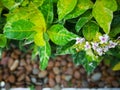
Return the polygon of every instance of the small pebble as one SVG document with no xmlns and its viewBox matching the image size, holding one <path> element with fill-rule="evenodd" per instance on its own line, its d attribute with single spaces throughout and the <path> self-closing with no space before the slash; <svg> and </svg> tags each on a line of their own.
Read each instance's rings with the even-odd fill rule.
<svg viewBox="0 0 120 90">
<path fill-rule="evenodd" d="M 19 60 L 15 60 L 11 67 L 10 68 L 11 71 L 15 70 L 18 66 L 19 64 Z"/>
<path fill-rule="evenodd" d="M 65 75 L 65 79 L 66 81 L 70 81 L 72 77 L 71 75 Z"/>
<path fill-rule="evenodd" d="M 41 71 L 40 71 L 38 75 L 39 78 L 43 78 L 47 76 L 47 71 L 45 70 Z"/>
<path fill-rule="evenodd" d="M 32 71 L 33 74 L 36 75 L 39 73 L 39 69 L 37 68 L 33 68 Z"/>
<path fill-rule="evenodd" d="M 60 83 L 61 81 L 61 76 L 60 75 L 56 75 L 55 79 L 57 83 Z"/>
<path fill-rule="evenodd" d="M 96 72 L 98 73 L 94 73 L 91 77 L 91 80 L 94 82 L 99 81 L 102 75 L 100 74 L 102 73 Z"/>
<path fill-rule="evenodd" d="M 53 70 L 54 73 L 56 74 L 60 74 L 60 69 L 58 67 L 54 67 Z"/>
<path fill-rule="evenodd" d="M 0 82 L 1 87 L 4 87 L 5 86 L 5 82 L 3 81 Z"/>
<path fill-rule="evenodd" d="M 48 81 L 50 87 L 54 87 L 55 86 L 55 82 L 54 79 L 49 79 L 49 83 Z"/>
<path fill-rule="evenodd" d="M 74 73 L 74 77 L 77 79 L 80 79 L 80 72 L 79 71 L 75 71 Z"/>
</svg>

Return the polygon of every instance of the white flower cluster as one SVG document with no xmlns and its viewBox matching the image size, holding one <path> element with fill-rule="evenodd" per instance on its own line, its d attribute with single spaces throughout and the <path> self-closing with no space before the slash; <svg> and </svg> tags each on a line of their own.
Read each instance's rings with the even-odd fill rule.
<svg viewBox="0 0 120 90">
<path fill-rule="evenodd" d="M 85 50 L 92 49 L 93 49 L 95 53 L 96 53 L 100 56 L 101 56 L 107 52 L 110 48 L 115 48 L 116 46 L 117 44 L 118 46 L 118 43 L 111 40 L 110 39 L 108 35 L 107 34 L 103 34 L 105 35 L 99 37 L 99 41 L 101 42 L 91 42 L 85 41 L 85 38 L 76 38 L 76 44 L 84 44 L 84 48 Z"/>
</svg>

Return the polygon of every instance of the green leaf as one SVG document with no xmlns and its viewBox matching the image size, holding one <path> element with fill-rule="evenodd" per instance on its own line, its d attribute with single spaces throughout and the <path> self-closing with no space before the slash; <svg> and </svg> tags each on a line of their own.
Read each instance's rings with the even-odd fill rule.
<svg viewBox="0 0 120 90">
<path fill-rule="evenodd" d="M 34 60 L 37 56 L 39 54 L 38 50 L 38 46 L 34 45 L 34 47 L 32 53 L 32 60 Z"/>
<path fill-rule="evenodd" d="M 118 10 L 120 10 L 120 0 L 116 0 L 116 1 L 118 5 Z"/>
<path fill-rule="evenodd" d="M 84 62 L 86 54 L 86 52 L 85 51 L 81 51 L 77 53 L 72 56 L 73 58 L 74 65 L 75 64 L 77 65 L 84 64 L 85 60 Z"/>
<path fill-rule="evenodd" d="M 6 46 L 7 41 L 6 37 L 2 34 L 0 34 L 0 48 L 2 48 Z"/>
<path fill-rule="evenodd" d="M 1 13 L 3 9 L 3 6 L 0 0 L 0 16 L 1 18 Z"/>
<path fill-rule="evenodd" d="M 23 1 L 24 0 L 18 0 L 20 1 L 14 0 L 1 0 L 2 4 L 7 8 L 10 10 L 11 10 L 19 6 Z"/>
<path fill-rule="evenodd" d="M 77 65 L 83 65 L 83 66 L 86 70 L 88 74 L 91 74 L 96 67 L 100 62 L 101 60 L 98 59 L 97 56 L 94 55 L 92 51 L 93 50 L 89 50 L 89 51 L 84 52 L 86 51 L 81 51 L 73 55 L 73 62 Z"/>
<path fill-rule="evenodd" d="M 98 31 L 99 33 L 99 27 L 95 22 L 92 21 L 88 22 L 85 26 L 84 24 L 83 30 L 84 31 L 82 31 L 85 38 L 89 41 L 92 40 L 96 35 Z"/>
<path fill-rule="evenodd" d="M 61 20 L 69 13 L 74 9 L 77 3 L 77 0 L 59 0 L 57 4 L 57 9 L 59 22 Z"/>
<path fill-rule="evenodd" d="M 100 26 L 104 31 L 104 32 L 108 34 L 110 32 L 110 28 L 111 22 L 113 18 L 113 13 L 110 9 L 106 8 L 102 2 L 104 0 L 97 0 L 94 6 L 92 13 L 94 17 Z M 105 0 L 105 1 L 106 1 L 107 0 Z"/>
<path fill-rule="evenodd" d="M 77 20 L 79 21 L 77 21 L 75 26 L 76 32 L 79 32 L 84 25 L 92 18 L 91 12 L 89 12 L 84 14 L 88 14 L 86 15 L 88 16 L 84 15 Z"/>
<path fill-rule="evenodd" d="M 120 24 L 117 25 L 111 29 L 111 31 L 109 35 L 111 36 L 109 37 L 115 37 L 116 35 L 120 33 Z"/>
<path fill-rule="evenodd" d="M 44 1 L 47 1 L 45 0 L 32 0 L 33 3 L 38 7 L 42 5 Z"/>
<path fill-rule="evenodd" d="M 52 0 L 45 0 L 43 4 L 40 8 L 40 9 L 43 14 L 44 15 L 47 26 L 48 27 L 49 27 L 53 20 L 53 15 L 54 17 L 53 12 L 53 4 Z"/>
<path fill-rule="evenodd" d="M 4 28 L 4 34 L 7 38 L 14 39 L 22 40 L 23 39 L 29 38 L 29 36 L 35 32 L 32 28 L 34 25 L 33 23 L 27 20 L 21 20 L 23 19 L 19 20 L 15 22 L 14 22 L 11 24 L 7 23 Z"/>
<path fill-rule="evenodd" d="M 75 51 L 74 45 L 76 41 L 74 40 L 73 40 L 69 42 L 65 45 L 61 47 L 58 47 L 56 51 L 57 51 L 56 54 L 59 55 L 71 54 L 75 54 L 76 53 L 76 49 Z"/>
<path fill-rule="evenodd" d="M 57 24 L 55 25 L 54 25 L 47 31 L 50 39 L 55 43 L 55 44 L 60 45 L 62 46 L 66 44 L 70 41 L 76 38 L 78 36 L 76 35 L 71 32 L 67 31 L 68 30 L 61 25 Z"/>
<path fill-rule="evenodd" d="M 68 19 L 75 18 L 79 16 L 89 9 L 92 8 L 93 4 L 91 0 L 78 0 L 77 3 L 77 4 L 73 11 L 71 12 L 67 15 L 66 16 L 65 18 Z"/>
<path fill-rule="evenodd" d="M 45 46 L 39 47 L 38 47 L 40 59 L 40 69 L 43 70 L 47 67 L 49 58 L 51 54 L 51 48 L 48 42 L 46 42 Z"/>
</svg>

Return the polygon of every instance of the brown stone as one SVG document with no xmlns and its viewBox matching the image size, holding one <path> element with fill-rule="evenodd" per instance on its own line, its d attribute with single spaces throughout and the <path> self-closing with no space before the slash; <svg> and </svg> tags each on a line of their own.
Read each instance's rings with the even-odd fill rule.
<svg viewBox="0 0 120 90">
<path fill-rule="evenodd" d="M 28 64 L 30 65 L 25 66 L 26 71 L 28 74 L 32 72 L 32 65 Z"/>
<path fill-rule="evenodd" d="M 16 55 L 21 55 L 21 51 L 17 49 L 15 49 L 14 52 Z"/>
<path fill-rule="evenodd" d="M 33 74 L 36 75 L 39 73 L 39 69 L 37 68 L 33 68 L 32 71 Z"/>
<path fill-rule="evenodd" d="M 11 58 L 9 58 L 8 63 L 8 67 L 10 68 L 14 62 L 15 61 Z"/>
<path fill-rule="evenodd" d="M 67 61 L 63 60 L 62 59 L 61 64 L 62 66 L 66 66 L 67 65 Z"/>
<path fill-rule="evenodd" d="M 9 83 L 6 83 L 5 85 L 5 89 L 8 90 L 10 90 L 11 87 Z"/>
<path fill-rule="evenodd" d="M 24 70 L 26 69 L 22 66 L 20 66 L 16 68 L 19 70 Z"/>
<path fill-rule="evenodd" d="M 26 55 L 26 59 L 27 59 L 31 60 L 31 56 L 32 55 L 28 54 Z"/>
<path fill-rule="evenodd" d="M 55 74 L 53 72 L 49 72 L 49 76 L 47 77 L 54 79 L 55 78 Z"/>
<path fill-rule="evenodd" d="M 19 87 L 24 87 L 25 86 L 25 82 L 16 82 L 16 86 Z"/>
<path fill-rule="evenodd" d="M 65 66 L 61 67 L 62 74 L 63 73 L 67 71 L 67 67 Z"/>
<path fill-rule="evenodd" d="M 59 83 L 61 82 L 61 76 L 60 75 L 56 75 L 55 78 L 56 82 Z"/>
<path fill-rule="evenodd" d="M 30 59 L 26 59 L 26 62 L 27 64 L 31 64 L 31 60 Z"/>
<path fill-rule="evenodd" d="M 5 58 L 7 54 L 4 50 L 2 53 L 2 56 L 0 57 Z"/>
<path fill-rule="evenodd" d="M 23 74 L 19 76 L 17 80 L 18 81 L 20 82 L 21 81 L 25 79 L 25 74 Z"/>
<path fill-rule="evenodd" d="M 2 58 L 1 63 L 2 65 L 7 66 L 7 65 L 9 58 L 10 57 L 4 57 L 6 58 Z"/>
<path fill-rule="evenodd" d="M 71 84 L 76 84 L 76 79 L 74 78 L 72 78 L 71 82 L 73 83 Z"/>
<path fill-rule="evenodd" d="M 54 67 L 53 70 L 54 73 L 56 74 L 60 74 L 60 69 L 58 67 Z"/>
<path fill-rule="evenodd" d="M 112 81 L 112 86 L 115 87 L 119 87 L 119 82 L 115 81 Z"/>
<path fill-rule="evenodd" d="M 0 74 L 0 83 L 2 80 L 2 74 Z"/>
<path fill-rule="evenodd" d="M 18 59 L 19 56 L 17 55 L 13 52 L 12 51 L 11 56 L 13 59 Z"/>
<path fill-rule="evenodd" d="M 49 70 L 53 68 L 54 67 L 54 63 L 51 59 L 48 63 L 47 69 Z"/>
<path fill-rule="evenodd" d="M 4 73 L 4 75 L 2 77 L 4 81 L 8 81 L 7 77 L 8 78 L 9 77 L 9 73 Z"/>
<path fill-rule="evenodd" d="M 26 66 L 27 65 L 24 59 L 21 59 L 20 62 L 20 66 Z"/>
<path fill-rule="evenodd" d="M 65 74 L 72 75 L 73 73 L 73 69 L 71 68 L 67 68 L 66 72 L 65 73 Z"/>
<path fill-rule="evenodd" d="M 63 87 L 68 87 L 68 85 L 66 81 L 64 79 L 63 81 L 62 79 L 61 84 Z"/>
<path fill-rule="evenodd" d="M 8 81 L 11 83 L 15 83 L 16 79 L 14 75 L 10 75 L 8 78 Z"/>
<path fill-rule="evenodd" d="M 61 65 L 62 64 L 58 61 L 55 62 L 55 67 L 60 67 Z"/>
<path fill-rule="evenodd" d="M 105 81 L 110 84 L 110 82 L 111 84 L 114 79 L 114 77 L 109 76 L 107 77 L 106 77 Z"/>
<path fill-rule="evenodd" d="M 35 85 L 35 90 L 42 90 L 42 86 L 41 85 L 37 85 L 36 87 Z"/>
<path fill-rule="evenodd" d="M 50 87 L 54 87 L 55 86 L 55 82 L 54 79 L 50 78 L 48 82 Z"/>
<path fill-rule="evenodd" d="M 74 73 L 74 77 L 77 79 L 80 79 L 80 72 L 79 71 L 75 71 Z"/>
<path fill-rule="evenodd" d="M 29 77 L 30 76 L 25 76 L 25 80 L 28 82 L 30 82 L 31 81 Z"/>
<path fill-rule="evenodd" d="M 66 65 L 69 67 L 73 67 L 73 63 L 71 62 L 70 62 Z"/>
<path fill-rule="evenodd" d="M 10 68 L 11 71 L 15 70 L 18 66 L 19 64 L 19 60 L 15 60 L 11 67 Z"/>
<path fill-rule="evenodd" d="M 45 70 L 41 71 L 40 71 L 38 75 L 39 78 L 45 78 L 47 75 L 47 71 Z"/>
</svg>

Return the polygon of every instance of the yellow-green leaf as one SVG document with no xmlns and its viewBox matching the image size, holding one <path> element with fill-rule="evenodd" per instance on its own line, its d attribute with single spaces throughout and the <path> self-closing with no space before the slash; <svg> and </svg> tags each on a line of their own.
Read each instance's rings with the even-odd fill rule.
<svg viewBox="0 0 120 90">
<path fill-rule="evenodd" d="M 39 33 L 41 32 L 37 33 L 34 37 L 34 41 L 37 46 L 44 46 L 45 45 L 45 41 L 43 36 L 43 32 Z"/>
<path fill-rule="evenodd" d="M 33 29 L 37 32 L 46 31 L 46 25 L 44 17 L 41 11 L 32 3 L 30 3 L 28 7 L 22 7 L 14 9 L 13 11 L 9 13 L 7 19 L 8 23 L 12 23 L 18 20 L 23 19 L 31 21 L 34 25 L 35 25 Z"/>
<path fill-rule="evenodd" d="M 66 16 L 65 18 L 68 19 L 75 18 L 81 15 L 82 14 L 87 10 L 91 8 L 92 8 L 93 4 L 91 0 L 78 0 L 77 4 L 73 11 L 71 12 L 67 15 Z"/>
<path fill-rule="evenodd" d="M 98 1 L 102 1 L 101 2 L 104 6 L 105 7 L 111 10 L 112 11 L 116 11 L 117 9 L 117 4 L 116 0 L 100 0 Z"/>
<path fill-rule="evenodd" d="M 19 6 L 23 1 L 24 0 L 1 0 L 2 4 L 7 8 L 10 10 L 11 10 Z"/>
<path fill-rule="evenodd" d="M 77 3 L 77 0 L 59 0 L 57 4 L 57 9 L 59 22 L 61 20 L 69 13 L 73 10 Z"/>
<path fill-rule="evenodd" d="M 120 70 L 120 62 L 114 66 L 113 69 L 114 70 Z"/>
<path fill-rule="evenodd" d="M 55 43 L 55 44 L 60 45 L 62 46 L 66 44 L 70 41 L 76 39 L 74 38 L 79 37 L 77 35 L 71 32 L 70 32 L 65 28 L 63 28 L 65 27 L 59 24 L 54 24 L 56 25 L 51 26 L 51 28 L 47 31 L 50 39 Z"/>
<path fill-rule="evenodd" d="M 101 4 L 101 0 L 97 0 L 94 6 L 92 13 L 97 22 L 104 31 L 104 32 L 108 34 L 110 32 L 110 28 L 111 22 L 113 18 L 113 12 L 109 9 L 105 7 L 104 6 L 102 2 Z"/>
<path fill-rule="evenodd" d="M 38 7 L 42 5 L 44 1 L 45 0 L 32 0 L 34 4 Z"/>
</svg>

